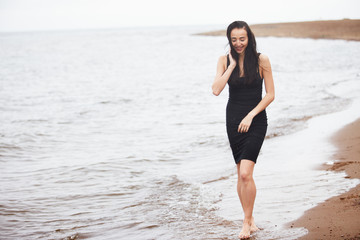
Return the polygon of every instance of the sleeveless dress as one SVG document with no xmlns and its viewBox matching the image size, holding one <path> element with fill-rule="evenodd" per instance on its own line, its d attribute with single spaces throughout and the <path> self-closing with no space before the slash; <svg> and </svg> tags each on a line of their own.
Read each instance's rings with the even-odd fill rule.
<svg viewBox="0 0 360 240">
<path fill-rule="evenodd" d="M 234 71 L 228 80 L 229 90 L 229 97 L 226 109 L 226 123 L 227 133 L 230 145 L 235 162 L 237 164 L 243 159 L 250 160 L 256 163 L 257 159 L 267 131 L 267 117 L 265 109 L 254 117 L 247 133 L 238 133 L 238 127 L 243 118 L 253 109 L 255 108 L 262 98 L 262 90 L 263 80 L 258 72 L 257 78 L 249 84 L 245 84 L 245 77 L 239 77 Z M 229 58 L 228 60 L 227 66 L 229 66 Z"/>
</svg>

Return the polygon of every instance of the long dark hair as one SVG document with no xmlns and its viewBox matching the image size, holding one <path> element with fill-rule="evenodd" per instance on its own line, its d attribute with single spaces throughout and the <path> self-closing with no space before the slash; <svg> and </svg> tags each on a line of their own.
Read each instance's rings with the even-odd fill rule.
<svg viewBox="0 0 360 240">
<path fill-rule="evenodd" d="M 240 76 L 239 55 L 236 51 L 232 44 L 231 39 L 231 31 L 236 28 L 242 28 L 246 30 L 248 38 L 248 45 L 245 50 L 244 64 L 244 68 L 245 83 L 249 84 L 256 79 L 258 73 L 259 67 L 259 55 L 256 48 L 256 42 L 255 37 L 253 33 L 247 23 L 243 21 L 235 21 L 229 25 L 227 29 L 227 36 L 231 50 L 231 54 L 236 61 L 236 66 L 232 74 L 238 74 L 235 76 Z"/>
</svg>

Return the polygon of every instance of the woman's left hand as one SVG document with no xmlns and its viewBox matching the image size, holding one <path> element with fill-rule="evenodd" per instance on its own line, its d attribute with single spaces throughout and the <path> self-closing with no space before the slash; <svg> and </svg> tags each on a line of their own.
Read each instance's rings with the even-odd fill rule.
<svg viewBox="0 0 360 240">
<path fill-rule="evenodd" d="M 238 128 L 238 132 L 243 133 L 248 132 L 249 129 L 252 122 L 253 118 L 251 115 L 247 115 L 247 116 L 243 118 L 243 119 L 239 125 Z"/>
</svg>

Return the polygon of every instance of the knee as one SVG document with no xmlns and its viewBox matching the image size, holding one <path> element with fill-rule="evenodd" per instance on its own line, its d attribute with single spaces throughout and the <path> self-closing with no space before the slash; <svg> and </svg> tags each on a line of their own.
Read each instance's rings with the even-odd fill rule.
<svg viewBox="0 0 360 240">
<path fill-rule="evenodd" d="M 241 172 L 239 177 L 239 181 L 247 183 L 245 182 L 248 182 L 252 180 L 252 174 L 250 172 L 244 171 L 242 172 Z"/>
</svg>

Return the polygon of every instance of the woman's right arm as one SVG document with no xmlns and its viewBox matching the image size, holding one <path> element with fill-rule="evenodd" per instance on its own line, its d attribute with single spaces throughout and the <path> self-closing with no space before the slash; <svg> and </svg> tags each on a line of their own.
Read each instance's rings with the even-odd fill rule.
<svg viewBox="0 0 360 240">
<path fill-rule="evenodd" d="M 236 63 L 234 59 L 233 60 L 230 54 L 230 64 L 226 69 L 227 57 L 228 56 L 221 56 L 218 61 L 217 68 L 217 72 L 212 87 L 213 94 L 217 96 L 220 94 L 225 87 L 231 74 L 236 66 Z"/>
</svg>

